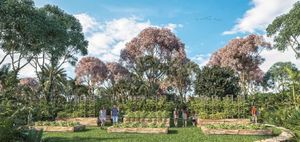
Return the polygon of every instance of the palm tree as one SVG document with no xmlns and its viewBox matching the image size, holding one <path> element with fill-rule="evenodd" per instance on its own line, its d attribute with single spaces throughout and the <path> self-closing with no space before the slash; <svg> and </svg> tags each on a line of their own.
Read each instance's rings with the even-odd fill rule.
<svg viewBox="0 0 300 142">
<path fill-rule="evenodd" d="M 38 77 L 40 81 L 41 86 L 40 89 L 44 96 L 45 97 L 48 108 L 49 113 L 51 114 L 50 118 L 53 119 L 55 119 L 57 112 L 62 108 L 58 108 L 57 104 L 58 105 L 60 105 L 62 104 L 58 102 L 62 99 L 66 99 L 64 98 L 65 92 L 65 84 L 67 84 L 67 76 L 65 70 L 62 68 L 57 67 L 59 66 L 52 66 L 47 64 L 47 65 L 44 66 L 38 74 Z"/>
</svg>

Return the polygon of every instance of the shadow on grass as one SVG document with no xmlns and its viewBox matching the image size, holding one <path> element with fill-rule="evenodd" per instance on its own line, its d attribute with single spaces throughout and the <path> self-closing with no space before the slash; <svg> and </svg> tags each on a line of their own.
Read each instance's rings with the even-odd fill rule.
<svg viewBox="0 0 300 142">
<path fill-rule="evenodd" d="M 176 130 L 170 130 L 169 129 L 168 134 L 177 134 L 179 132 Z"/>
</svg>

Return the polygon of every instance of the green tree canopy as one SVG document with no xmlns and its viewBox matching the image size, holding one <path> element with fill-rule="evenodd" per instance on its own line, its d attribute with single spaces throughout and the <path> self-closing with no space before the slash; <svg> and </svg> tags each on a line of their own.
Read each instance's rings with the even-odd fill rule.
<svg viewBox="0 0 300 142">
<path fill-rule="evenodd" d="M 223 97 L 227 95 L 230 95 L 237 96 L 240 90 L 239 83 L 239 79 L 235 74 L 235 73 L 232 69 L 219 67 L 220 66 L 214 66 L 208 67 L 210 66 L 204 66 L 198 73 L 196 77 L 195 86 L 195 94 L 199 96 L 214 96 Z"/>
<path fill-rule="evenodd" d="M 299 39 L 300 31 L 300 2 L 296 2 L 298 3 L 295 3 L 293 8 L 289 11 L 289 13 L 282 15 L 278 17 L 269 25 L 268 26 L 266 30 L 269 37 L 274 36 L 274 42 L 275 42 L 274 46 L 277 50 L 282 51 L 284 51 L 288 49 L 288 47 L 291 47 L 294 52 L 296 53 L 296 57 L 300 57 L 300 43 Z"/>
<path fill-rule="evenodd" d="M 267 88 L 274 89 L 278 89 L 278 91 L 280 87 L 282 91 L 284 88 L 284 83 L 288 81 L 290 81 L 289 76 L 289 75 L 286 69 L 288 68 L 294 71 L 296 71 L 298 70 L 295 64 L 294 64 L 290 62 L 278 62 L 274 64 L 270 67 L 270 68 L 266 73 L 264 77 L 263 85 L 267 90 Z"/>
</svg>

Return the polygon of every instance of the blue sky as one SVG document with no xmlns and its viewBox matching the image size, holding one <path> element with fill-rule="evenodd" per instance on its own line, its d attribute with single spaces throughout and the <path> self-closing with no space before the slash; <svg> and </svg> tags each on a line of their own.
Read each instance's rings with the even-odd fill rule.
<svg viewBox="0 0 300 142">
<path fill-rule="evenodd" d="M 185 44 L 188 57 L 202 66 L 208 62 L 211 54 L 224 46 L 230 39 L 243 37 L 251 33 L 259 34 L 265 37 L 265 28 L 278 16 L 288 12 L 297 0 L 202 0 L 191 0 L 187 1 L 181 0 L 34 0 L 37 7 L 41 7 L 47 4 L 56 5 L 70 14 L 74 15 L 82 24 L 85 36 L 89 43 L 89 56 L 94 56 L 106 62 L 113 61 L 118 61 L 120 50 L 134 37 L 143 29 L 150 26 L 170 28 Z M 274 50 L 270 51 L 264 51 L 260 54 L 266 59 L 265 63 L 260 66 L 263 71 L 267 71 L 270 66 L 276 62 L 281 61 L 291 61 L 300 67 L 300 61 L 296 59 L 293 52 L 289 50 L 284 53 Z M 68 75 L 74 78 L 74 67 L 69 65 L 65 65 Z M 29 67 L 25 67 L 21 72 L 21 76 L 34 76 L 27 71 L 33 70 Z M 272 38 L 265 39 L 272 43 Z"/>
<path fill-rule="evenodd" d="M 91 0 L 87 1 L 81 0 L 37 0 L 36 5 L 41 6 L 47 4 L 52 4 L 57 5 L 68 13 L 73 14 L 85 13 L 93 17 L 99 21 L 108 21 L 125 17 L 137 17 L 142 20 L 146 21 L 148 20 L 155 25 L 163 25 L 169 23 L 180 24 L 183 26 L 176 29 L 176 34 L 186 45 L 188 49 L 188 56 L 193 57 L 199 54 L 208 54 L 220 48 L 229 40 L 237 36 L 238 35 L 222 35 L 223 31 L 230 29 L 235 23 L 238 18 L 243 16 L 246 10 L 250 9 L 251 5 L 250 1 L 246 0 L 222 0 L 224 1 L 216 0 L 203 1 L 199 0 L 190 1 L 176 0 L 164 0 L 160 1 L 148 0 L 106 0 Z"/>
</svg>

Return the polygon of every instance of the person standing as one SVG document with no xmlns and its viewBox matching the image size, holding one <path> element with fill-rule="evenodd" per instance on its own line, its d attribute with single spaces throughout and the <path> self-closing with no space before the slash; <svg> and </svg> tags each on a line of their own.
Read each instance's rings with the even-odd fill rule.
<svg viewBox="0 0 300 142">
<path fill-rule="evenodd" d="M 174 124 L 176 128 L 178 125 L 178 121 L 179 113 L 176 107 L 173 112 Z"/>
<path fill-rule="evenodd" d="M 182 109 L 182 113 L 183 123 L 183 127 L 187 127 L 188 113 L 186 109 Z"/>
<path fill-rule="evenodd" d="M 113 107 L 111 111 L 111 112 L 113 123 L 114 124 L 118 123 L 118 119 L 119 111 L 117 107 L 115 106 L 117 105 L 113 105 Z"/>
<path fill-rule="evenodd" d="M 196 114 L 197 113 L 193 112 L 192 117 L 192 122 L 193 126 L 196 126 L 196 121 L 197 119 Z"/>
<path fill-rule="evenodd" d="M 100 126 L 103 127 L 105 126 L 106 118 L 106 110 L 103 106 L 99 113 L 100 124 L 101 122 Z"/>
<path fill-rule="evenodd" d="M 256 124 L 257 122 L 257 108 L 253 105 L 251 109 L 252 121 L 252 122 Z"/>
</svg>

